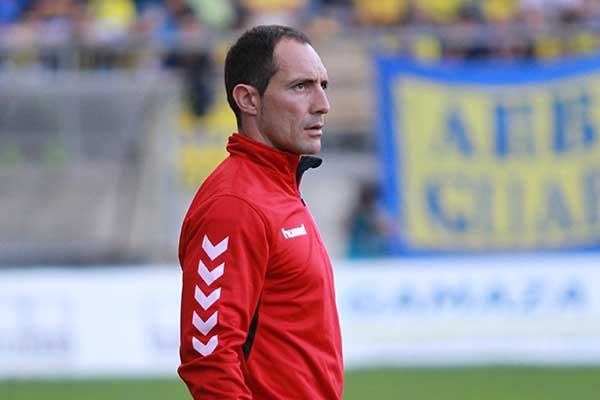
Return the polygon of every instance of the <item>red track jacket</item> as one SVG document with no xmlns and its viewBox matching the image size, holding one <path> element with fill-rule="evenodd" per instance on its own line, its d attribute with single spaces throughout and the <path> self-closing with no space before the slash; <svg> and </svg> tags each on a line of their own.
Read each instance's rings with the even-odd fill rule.
<svg viewBox="0 0 600 400">
<path fill-rule="evenodd" d="M 335 302 L 332 270 L 329 258 L 312 217 L 300 196 L 298 187 L 303 171 L 320 164 L 320 160 L 313 157 L 302 157 L 277 150 L 235 133 L 230 137 L 227 149 L 230 154 L 207 179 L 196 195 L 184 220 L 180 240 L 179 257 L 183 272 L 180 351 L 181 363 L 178 372 L 195 399 L 309 399 L 341 399 L 343 384 L 343 367 L 340 328 Z"/>
</svg>

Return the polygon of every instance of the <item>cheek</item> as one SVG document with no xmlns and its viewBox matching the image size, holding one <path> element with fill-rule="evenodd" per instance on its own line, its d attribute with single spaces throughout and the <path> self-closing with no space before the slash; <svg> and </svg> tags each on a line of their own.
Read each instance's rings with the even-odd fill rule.
<svg viewBox="0 0 600 400">
<path fill-rule="evenodd" d="M 285 118 L 290 122 L 288 122 L 291 127 L 297 129 L 303 127 L 304 125 L 305 114 L 301 105 L 299 101 L 295 103 L 287 104 L 284 110 L 282 110 L 285 115 Z"/>
<path fill-rule="evenodd" d="M 268 102 L 265 103 L 265 118 L 268 114 L 268 125 L 278 130 L 278 134 L 296 136 L 302 132 L 305 122 L 305 114 L 303 106 L 304 99 L 300 98 L 297 96 L 281 96 L 270 98 Z"/>
</svg>

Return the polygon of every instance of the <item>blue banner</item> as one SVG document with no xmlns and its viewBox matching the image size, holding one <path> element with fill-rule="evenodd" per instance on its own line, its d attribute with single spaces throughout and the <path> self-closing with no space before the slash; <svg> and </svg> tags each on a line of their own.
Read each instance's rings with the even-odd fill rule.
<svg viewBox="0 0 600 400">
<path fill-rule="evenodd" d="M 411 253 L 536 250 L 598 249 L 600 243 L 600 57 L 549 64 L 536 64 L 422 65 L 404 59 L 376 58 L 378 77 L 379 118 L 378 126 L 385 204 L 398 228 L 398 250 L 403 253 Z"/>
</svg>

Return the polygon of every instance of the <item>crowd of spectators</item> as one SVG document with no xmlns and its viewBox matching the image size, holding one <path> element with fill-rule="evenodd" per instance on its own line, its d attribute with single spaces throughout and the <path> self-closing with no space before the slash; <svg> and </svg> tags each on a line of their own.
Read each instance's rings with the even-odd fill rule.
<svg viewBox="0 0 600 400">
<path fill-rule="evenodd" d="M 359 26 L 373 27 L 400 28 L 404 35 L 384 35 L 390 45 L 421 59 L 484 59 L 488 58 L 533 59 L 552 59 L 561 57 L 596 52 L 600 43 L 600 0 L 383 0 L 379 1 L 353 0 L 355 20 Z"/>
<path fill-rule="evenodd" d="M 382 39 L 375 42 L 426 59 L 449 58 L 517 57 L 552 58 L 567 54 L 594 52 L 599 43 L 600 0 L 301 0 L 1 0 L 0 5 L 0 55 L 26 48 L 45 49 L 74 46 L 80 49 L 95 49 L 90 64 L 104 66 L 116 62 L 115 54 L 130 53 L 132 49 L 194 49 L 210 47 L 215 37 L 259 23 L 278 23 L 294 25 L 317 35 L 334 35 L 359 30 L 374 32 Z"/>
<path fill-rule="evenodd" d="M 600 44 L 600 0 L 231 0 L 0 0 L 0 67 L 40 66 L 52 69 L 98 69 L 136 66 L 176 68 L 184 73 L 194 114 L 202 115 L 211 101 L 213 61 L 222 57 L 226 41 L 236 32 L 252 25 L 275 23 L 292 25 L 306 31 L 314 38 L 351 36 L 366 38 L 365 43 L 428 61 L 440 59 L 478 59 L 497 58 L 522 59 L 549 59 L 596 52 Z"/>
</svg>

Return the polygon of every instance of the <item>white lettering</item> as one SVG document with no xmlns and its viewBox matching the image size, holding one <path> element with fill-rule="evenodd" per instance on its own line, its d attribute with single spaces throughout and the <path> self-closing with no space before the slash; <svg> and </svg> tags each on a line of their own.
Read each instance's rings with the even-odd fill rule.
<svg viewBox="0 0 600 400">
<path fill-rule="evenodd" d="M 301 226 L 287 230 L 283 228 L 281 229 L 283 235 L 285 239 L 288 239 L 304 235 L 308 235 L 305 228 L 303 223 Z"/>
</svg>

